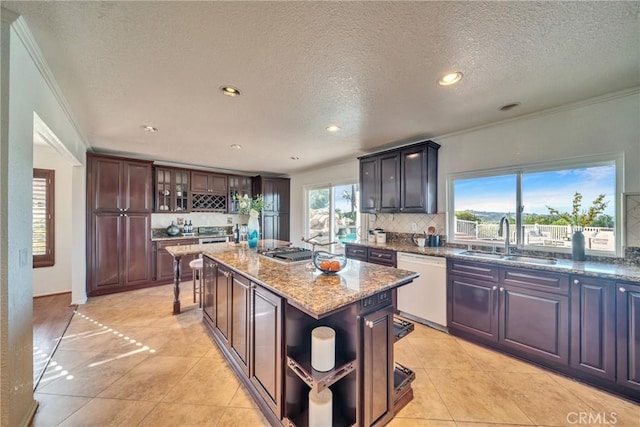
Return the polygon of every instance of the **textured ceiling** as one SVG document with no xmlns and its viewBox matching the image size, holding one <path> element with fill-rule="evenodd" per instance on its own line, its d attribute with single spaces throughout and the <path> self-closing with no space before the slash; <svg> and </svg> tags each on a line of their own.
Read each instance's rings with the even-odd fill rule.
<svg viewBox="0 0 640 427">
<path fill-rule="evenodd" d="M 640 2 L 132 2 L 3 2 L 3 6 L 23 15 L 92 150 L 209 167 L 252 172 L 291 173 L 397 144 L 441 135 L 640 85 Z M 435 80 L 450 69 L 463 71 L 464 79 L 455 86 L 439 87 Z M 241 89 L 241 97 L 223 97 L 218 87 L 229 84 Z M 500 106 L 517 101 L 522 105 L 506 113 L 498 110 Z M 158 133 L 143 132 L 143 123 L 158 127 Z M 330 134 L 324 128 L 333 123 L 342 129 Z M 243 150 L 231 150 L 230 144 L 242 144 Z"/>
</svg>

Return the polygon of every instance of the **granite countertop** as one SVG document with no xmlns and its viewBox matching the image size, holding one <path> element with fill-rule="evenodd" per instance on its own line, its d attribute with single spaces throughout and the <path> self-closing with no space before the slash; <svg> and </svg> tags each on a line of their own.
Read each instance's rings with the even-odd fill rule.
<svg viewBox="0 0 640 427">
<path fill-rule="evenodd" d="M 562 273 L 577 274 L 613 280 L 621 280 L 633 282 L 640 282 L 640 266 L 591 261 L 579 262 L 568 259 L 558 259 L 556 265 L 540 264 L 494 259 L 479 258 L 461 255 L 466 249 L 443 247 L 426 247 L 422 248 L 415 245 L 402 242 L 372 243 L 365 242 L 350 242 L 348 243 L 362 246 L 430 256 L 453 258 L 474 262 L 482 262 L 514 267 L 520 267 Z"/>
<path fill-rule="evenodd" d="M 305 263 L 288 265 L 260 256 L 255 249 L 249 249 L 244 244 L 236 245 L 232 243 L 212 243 L 214 244 L 170 246 L 165 249 L 173 256 L 181 256 L 198 253 L 203 253 L 219 262 L 248 277 L 257 283 L 287 299 L 287 302 L 313 317 L 318 319 L 371 295 L 409 283 L 418 276 L 417 273 L 349 259 L 346 267 L 336 275 L 321 274 L 316 268 L 309 272 Z M 288 246 L 289 242 L 267 240 L 258 242 L 261 250 L 284 245 Z"/>
</svg>

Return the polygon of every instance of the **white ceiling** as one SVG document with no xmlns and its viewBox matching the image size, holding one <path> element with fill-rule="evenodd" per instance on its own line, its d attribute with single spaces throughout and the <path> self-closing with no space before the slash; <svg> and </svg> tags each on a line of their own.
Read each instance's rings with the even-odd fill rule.
<svg viewBox="0 0 640 427">
<path fill-rule="evenodd" d="M 390 146 L 434 137 L 624 89 L 640 86 L 640 2 L 108 2 L 3 2 L 3 7 L 22 14 L 65 96 L 79 126 L 93 150 L 208 167 L 267 173 L 292 173 Z M 439 87 L 435 80 L 450 69 L 463 71 L 464 79 L 455 86 Z M 242 91 L 240 98 L 223 97 L 218 87 L 231 84 Z M 521 106 L 505 113 L 498 110 L 500 106 L 519 101 Z M 331 123 L 341 127 L 341 132 L 329 133 L 324 128 Z M 159 128 L 156 134 L 141 130 L 143 123 Z M 232 150 L 230 144 L 242 144 L 243 150 Z"/>
</svg>

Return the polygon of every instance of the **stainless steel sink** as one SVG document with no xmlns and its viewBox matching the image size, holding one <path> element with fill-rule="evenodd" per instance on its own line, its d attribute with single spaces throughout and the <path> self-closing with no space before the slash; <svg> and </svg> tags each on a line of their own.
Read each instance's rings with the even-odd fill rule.
<svg viewBox="0 0 640 427">
<path fill-rule="evenodd" d="M 557 264 L 557 259 L 553 258 L 545 257 L 528 256 L 520 255 L 511 255 L 505 256 L 502 254 L 491 252 L 487 252 L 474 250 L 470 250 L 459 253 L 460 255 L 478 258 L 491 259 L 516 262 L 537 264 L 552 265 Z"/>
<path fill-rule="evenodd" d="M 503 259 L 503 258 L 502 254 L 490 252 L 486 252 L 473 250 L 468 250 L 470 251 L 465 251 L 460 253 L 460 255 L 475 257 L 489 259 Z"/>
<path fill-rule="evenodd" d="M 549 265 L 553 265 L 557 263 L 557 259 L 553 258 L 541 257 L 525 256 L 513 255 L 509 255 L 511 256 L 506 256 L 502 258 L 503 260 L 510 261 L 526 263 L 542 264 Z"/>
</svg>

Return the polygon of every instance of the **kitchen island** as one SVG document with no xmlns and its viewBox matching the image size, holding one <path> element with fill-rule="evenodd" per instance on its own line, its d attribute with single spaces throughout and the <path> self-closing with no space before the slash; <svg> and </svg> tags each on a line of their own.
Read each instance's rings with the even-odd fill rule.
<svg viewBox="0 0 640 427">
<path fill-rule="evenodd" d="M 167 247 L 176 260 L 176 297 L 179 306 L 180 257 L 203 252 L 203 319 L 212 336 L 269 422 L 275 425 L 308 425 L 310 404 L 309 394 L 330 390 L 332 397 L 332 425 L 354 425 L 365 426 L 386 424 L 413 396 L 410 383 L 414 373 L 394 362 L 393 345 L 395 341 L 392 290 L 410 282 L 418 276 L 413 272 L 352 260 L 339 274 L 328 275 L 309 269 L 305 262 L 288 265 L 260 256 L 256 251 L 240 245 L 218 244 Z M 335 331 L 335 367 L 327 372 L 315 371 L 311 365 L 311 332 L 318 326 L 327 326 Z M 260 241 L 260 250 L 289 244 L 283 241 Z"/>
</svg>

